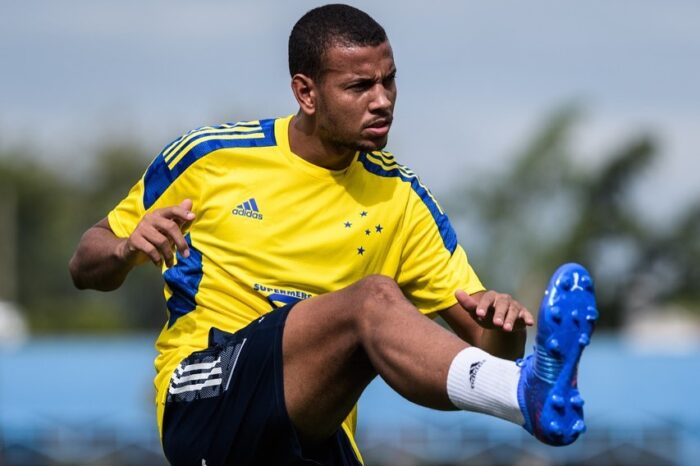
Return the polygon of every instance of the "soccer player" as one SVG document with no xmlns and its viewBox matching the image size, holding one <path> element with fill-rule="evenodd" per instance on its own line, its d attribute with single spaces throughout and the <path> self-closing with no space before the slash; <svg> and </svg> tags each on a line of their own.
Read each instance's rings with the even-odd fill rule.
<svg viewBox="0 0 700 466">
<path fill-rule="evenodd" d="M 478 411 L 519 424 L 545 443 L 560 445 L 573 442 L 584 428 L 576 382 L 577 361 L 592 331 L 596 314 L 590 278 L 581 266 L 565 266 L 554 275 L 539 317 L 536 355 L 513 363 L 523 353 L 525 327 L 535 323 L 532 314 L 509 295 L 486 290 L 469 264 L 445 213 L 416 175 L 385 151 L 396 99 L 396 68 L 385 30 L 365 13 L 346 5 L 327 5 L 310 11 L 295 24 L 288 43 L 291 87 L 300 109 L 292 116 L 199 128 L 173 141 L 158 155 L 123 201 L 83 235 L 69 266 L 77 288 L 117 289 L 132 268 L 149 261 L 162 268 L 168 317 L 157 342 L 157 417 L 165 453 L 172 465 L 273 465 L 296 464 L 356 465 L 362 462 L 354 437 L 357 400 L 377 374 L 406 399 L 435 409 Z M 440 314 L 456 332 L 449 332 L 430 319 Z"/>
</svg>

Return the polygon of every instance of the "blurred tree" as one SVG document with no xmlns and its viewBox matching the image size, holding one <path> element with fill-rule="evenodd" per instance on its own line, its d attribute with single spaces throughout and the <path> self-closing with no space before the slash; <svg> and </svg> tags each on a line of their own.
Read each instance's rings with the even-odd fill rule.
<svg viewBox="0 0 700 466">
<path fill-rule="evenodd" d="M 39 164 L 31 154 L 11 150 L 0 154 L 0 185 L 5 193 L 13 193 L 14 199 L 13 218 L 2 217 L 3 231 L 15 231 L 16 259 L 11 267 L 16 267 L 14 292 L 8 297 L 17 301 L 34 332 L 78 331 L 109 332 L 130 329 L 158 328 L 165 321 L 164 308 L 158 271 L 149 269 L 139 270 L 128 278 L 129 285 L 113 293 L 78 292 L 73 286 L 66 266 L 82 233 L 106 214 L 143 172 L 147 159 L 137 148 L 109 147 L 100 152 L 93 173 L 78 184 L 69 182 L 59 174 Z M 11 271 L 1 271 L 9 275 Z"/>
<path fill-rule="evenodd" d="M 590 269 L 597 282 L 597 293 L 602 314 L 602 325 L 618 327 L 629 313 L 651 304 L 683 299 L 697 310 L 700 297 L 698 288 L 700 249 L 700 204 L 664 233 L 640 221 L 631 196 L 631 189 L 640 176 L 657 158 L 657 145 L 649 134 L 635 137 L 609 153 L 598 167 L 588 163 L 579 164 L 571 147 L 572 133 L 581 115 L 576 106 L 568 106 L 555 113 L 508 168 L 498 173 L 473 177 L 481 182 L 454 191 L 447 199 L 445 206 L 485 280 L 491 287 L 515 292 L 532 309 L 536 309 L 548 277 L 560 263 L 573 261 L 582 263 Z"/>
</svg>

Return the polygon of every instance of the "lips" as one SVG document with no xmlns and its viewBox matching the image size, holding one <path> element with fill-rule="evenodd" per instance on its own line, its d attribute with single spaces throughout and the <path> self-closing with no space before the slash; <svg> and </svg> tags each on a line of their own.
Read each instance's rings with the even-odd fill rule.
<svg viewBox="0 0 700 466">
<path fill-rule="evenodd" d="M 373 136 L 377 137 L 381 137 L 387 134 L 389 130 L 392 120 L 391 118 L 383 118 L 374 121 L 368 125 L 365 126 L 365 131 L 369 132 Z"/>
<path fill-rule="evenodd" d="M 390 126 L 392 121 L 392 118 L 382 118 L 377 120 L 376 120 L 366 126 L 366 128 L 384 128 L 382 127 Z"/>
</svg>

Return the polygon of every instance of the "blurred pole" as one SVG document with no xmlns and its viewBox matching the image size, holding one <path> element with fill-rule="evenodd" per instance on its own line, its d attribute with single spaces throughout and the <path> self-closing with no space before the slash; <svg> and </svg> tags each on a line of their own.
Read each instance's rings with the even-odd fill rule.
<svg viewBox="0 0 700 466">
<path fill-rule="evenodd" d="M 16 302 L 17 297 L 17 205 L 18 197 L 14 185 L 10 183 L 0 187 L 0 301 Z"/>
</svg>

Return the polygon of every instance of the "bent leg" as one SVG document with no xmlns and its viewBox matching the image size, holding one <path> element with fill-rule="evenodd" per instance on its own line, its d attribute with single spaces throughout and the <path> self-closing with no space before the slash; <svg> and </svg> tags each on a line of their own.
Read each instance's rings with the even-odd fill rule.
<svg viewBox="0 0 700 466">
<path fill-rule="evenodd" d="M 469 345 L 420 313 L 403 295 L 394 281 L 384 276 L 370 276 L 340 291 L 312 298 L 298 303 L 288 316 L 283 335 L 284 393 L 287 410 L 292 421 L 303 437 L 311 441 L 325 439 L 338 428 L 371 380 L 378 374 L 397 392 L 411 401 L 435 409 L 452 410 L 456 409 L 448 397 L 446 389 L 447 374 L 454 356 Z"/>
</svg>

